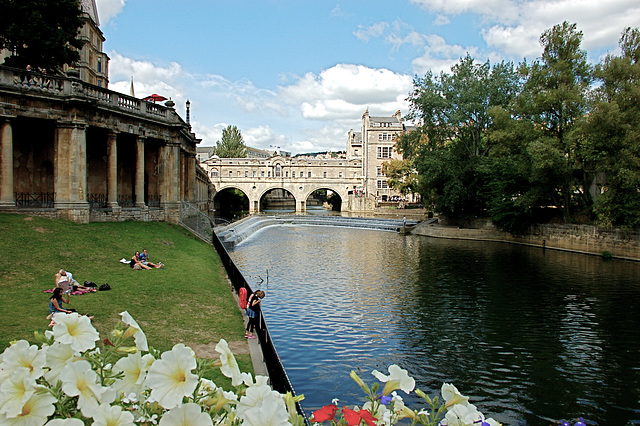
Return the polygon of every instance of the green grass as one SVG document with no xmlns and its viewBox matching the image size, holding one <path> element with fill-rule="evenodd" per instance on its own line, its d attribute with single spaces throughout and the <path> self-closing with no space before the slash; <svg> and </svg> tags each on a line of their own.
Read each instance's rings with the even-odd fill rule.
<svg viewBox="0 0 640 426">
<path fill-rule="evenodd" d="M 163 351 L 170 349 L 175 343 L 183 343 L 195 349 L 199 356 L 214 358 L 218 355 L 213 349 L 220 338 L 225 338 L 236 354 L 242 371 L 252 371 L 250 355 L 238 353 L 247 351 L 241 314 L 233 298 L 226 274 L 214 249 L 177 225 L 154 222 L 134 222 L 77 224 L 69 221 L 0 213 L 0 310 L 2 317 L 0 331 L 0 353 L 12 340 L 25 339 L 33 342 L 33 332 L 47 330 L 48 301 L 51 294 L 42 292 L 54 287 L 54 275 L 61 268 L 72 272 L 77 282 L 94 281 L 98 286 L 108 282 L 113 290 L 71 297 L 71 307 L 94 316 L 93 323 L 103 338 L 119 321 L 119 312 L 128 311 L 142 327 L 151 346 Z M 134 252 L 147 248 L 152 262 L 163 262 L 166 269 L 134 270 L 118 261 L 123 258 L 130 259 Z"/>
</svg>

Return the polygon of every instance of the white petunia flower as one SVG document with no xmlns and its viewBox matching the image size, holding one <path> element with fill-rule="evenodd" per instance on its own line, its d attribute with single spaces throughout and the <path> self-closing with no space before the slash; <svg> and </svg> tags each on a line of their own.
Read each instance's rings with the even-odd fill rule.
<svg viewBox="0 0 640 426">
<path fill-rule="evenodd" d="M 183 397 L 192 394 L 198 383 L 198 377 L 190 372 L 195 368 L 197 364 L 191 349 L 182 344 L 177 344 L 169 351 L 163 353 L 160 359 L 155 361 L 149 369 L 145 385 L 151 389 L 150 398 L 158 403 L 165 408 L 170 409 L 180 405 Z"/>
<path fill-rule="evenodd" d="M 136 348 L 141 351 L 149 351 L 146 336 L 139 325 L 127 311 L 125 311 L 120 313 L 123 323 L 136 330 L 133 335 L 136 344 Z"/>
<path fill-rule="evenodd" d="M 187 403 L 171 409 L 161 419 L 158 426 L 212 426 L 213 424 L 211 417 L 207 414 L 202 412 L 200 405 L 193 403 Z"/>
<path fill-rule="evenodd" d="M 93 416 L 94 422 L 91 426 L 134 426 L 134 417 L 129 411 L 123 411 L 122 407 L 118 406 L 111 406 L 107 404 L 101 404 L 98 408 Z"/>
<path fill-rule="evenodd" d="M 42 377 L 45 372 L 44 368 L 46 364 L 46 349 L 40 349 L 35 345 L 31 345 L 25 340 L 20 340 L 6 349 L 3 354 L 1 368 L 4 372 L 3 377 L 12 374 L 15 369 L 23 367 L 29 370 L 30 379 L 35 383 L 36 379 Z"/>
<path fill-rule="evenodd" d="M 468 404 L 469 398 L 462 395 L 455 386 L 451 384 L 443 383 L 441 389 L 441 393 L 444 400 L 447 408 L 454 406 L 452 405 L 460 404 L 464 405 Z"/>
<path fill-rule="evenodd" d="M 6 426 L 44 425 L 46 423 L 48 416 L 54 413 L 55 409 L 54 403 L 56 402 L 56 398 L 47 392 L 36 392 L 25 402 L 20 413 L 15 417 L 10 418 L 5 415 L 0 415 L 0 424 Z"/>
<path fill-rule="evenodd" d="M 443 425 L 452 426 L 476 426 L 476 422 L 482 422 L 482 416 L 473 404 L 455 404 L 449 408 L 442 423 Z"/>
<path fill-rule="evenodd" d="M 69 396 L 79 396 L 77 406 L 85 417 L 92 417 L 99 405 L 99 400 L 104 390 L 97 382 L 98 378 L 97 374 L 93 371 L 88 361 L 84 360 L 70 363 L 62 370 L 59 377 L 62 382 L 62 389 L 65 394 Z"/>
<path fill-rule="evenodd" d="M 286 405 L 281 394 L 272 390 L 269 385 L 252 386 L 246 390 L 246 394 L 240 398 L 237 407 L 237 414 L 240 419 L 244 420 L 243 424 L 249 426 L 265 426 L 288 425 L 289 414 L 286 409 Z"/>
<path fill-rule="evenodd" d="M 222 365 L 220 368 L 221 372 L 227 377 L 232 378 L 232 385 L 236 386 L 240 385 L 243 381 L 239 367 L 235 358 L 233 354 L 229 348 L 225 339 L 221 339 L 216 346 L 215 350 L 221 354 L 220 358 Z"/>
<path fill-rule="evenodd" d="M 387 395 L 393 391 L 393 390 L 400 389 L 408 394 L 414 390 L 415 386 L 415 380 L 409 376 L 407 371 L 394 364 L 388 367 L 389 377 L 376 370 L 372 371 L 372 375 L 382 382 L 385 382 L 385 386 L 383 390 L 383 395 Z"/>
<path fill-rule="evenodd" d="M 70 344 L 65 344 L 58 342 L 54 342 L 48 349 L 46 355 L 47 365 L 50 369 L 44 376 L 49 383 L 53 385 L 57 382 L 60 373 L 66 365 L 76 359 L 74 356 L 80 354 L 73 350 Z"/>
<path fill-rule="evenodd" d="M 67 418 L 65 419 L 54 419 L 45 424 L 47 425 L 45 426 L 84 426 L 84 422 L 82 420 L 74 418 Z"/>
<path fill-rule="evenodd" d="M 143 356 L 138 352 L 119 359 L 113 367 L 113 373 L 124 372 L 124 377 L 118 380 L 112 385 L 113 389 L 126 395 L 133 393 L 138 395 L 142 392 L 144 380 L 148 370 L 155 360 L 152 355 L 148 354 Z"/>
<path fill-rule="evenodd" d="M 4 415 L 9 418 L 14 418 L 21 414 L 24 405 L 35 392 L 34 382 L 31 380 L 30 371 L 24 367 L 20 367 L 12 371 L 14 372 L 4 380 L 0 388 L 0 415 Z"/>
<path fill-rule="evenodd" d="M 56 323 L 53 328 L 55 340 L 65 344 L 70 344 L 73 349 L 80 352 L 95 348 L 95 342 L 99 339 L 99 335 L 91 323 L 90 319 L 86 316 L 81 316 L 76 313 L 56 316 Z"/>
</svg>

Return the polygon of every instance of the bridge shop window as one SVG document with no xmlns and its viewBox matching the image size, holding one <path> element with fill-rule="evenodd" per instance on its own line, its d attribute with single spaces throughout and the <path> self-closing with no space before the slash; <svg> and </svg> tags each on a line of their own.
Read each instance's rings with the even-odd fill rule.
<svg viewBox="0 0 640 426">
<path fill-rule="evenodd" d="M 249 171 L 245 171 L 245 177 L 249 177 Z"/>
<path fill-rule="evenodd" d="M 377 158 L 390 158 L 392 153 L 393 147 L 378 147 L 377 150 Z"/>
<path fill-rule="evenodd" d="M 229 173 L 229 177 L 232 177 L 233 173 L 234 172 L 230 170 Z"/>
<path fill-rule="evenodd" d="M 275 177 L 281 177 L 281 166 L 280 164 L 276 164 L 275 173 Z"/>
<path fill-rule="evenodd" d="M 287 171 L 285 171 L 285 177 L 288 178 L 289 176 L 289 172 Z"/>
<path fill-rule="evenodd" d="M 254 169 L 253 173 L 253 177 L 256 177 L 257 175 L 257 173 Z"/>
<path fill-rule="evenodd" d="M 308 178 L 311 178 L 311 171 L 309 171 L 308 174 Z"/>
<path fill-rule="evenodd" d="M 265 177 L 265 172 L 263 171 L 261 171 L 261 177 Z"/>
<path fill-rule="evenodd" d="M 343 176 L 343 172 L 339 172 L 339 178 L 342 178 Z"/>
<path fill-rule="evenodd" d="M 323 178 L 326 178 L 327 176 L 327 172 L 325 172 L 327 171 L 323 172 Z"/>
<path fill-rule="evenodd" d="M 296 176 L 296 172 L 294 171 L 292 171 L 292 178 L 295 178 Z"/>
</svg>

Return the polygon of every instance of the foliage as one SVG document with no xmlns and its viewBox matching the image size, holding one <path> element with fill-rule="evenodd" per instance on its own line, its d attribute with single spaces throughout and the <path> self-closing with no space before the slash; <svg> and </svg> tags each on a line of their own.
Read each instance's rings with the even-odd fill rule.
<svg viewBox="0 0 640 426">
<path fill-rule="evenodd" d="M 395 159 L 391 159 L 382 165 L 382 171 L 388 178 L 388 185 L 392 188 L 398 191 L 403 195 L 416 192 L 418 191 L 418 176 L 411 160 L 406 159 L 402 160 Z"/>
<path fill-rule="evenodd" d="M 216 146 L 214 150 L 214 154 L 221 158 L 245 158 L 247 155 L 247 149 L 242 136 L 241 133 L 236 126 L 228 125 L 222 132 L 221 140 L 216 142 Z"/>
<path fill-rule="evenodd" d="M 94 425 L 126 426 L 156 424 L 164 426 L 188 424 L 196 426 L 229 425 L 249 425 L 286 424 L 304 426 L 304 419 L 297 413 L 295 403 L 303 398 L 275 393 L 267 383 L 268 378 L 259 376 L 254 380 L 250 373 L 241 373 L 237 361 L 223 338 L 215 347 L 220 357 L 216 360 L 197 359 L 190 348 L 181 343 L 163 353 L 149 347 L 144 333 L 136 321 L 126 311 L 121 313 L 121 322 L 102 340 L 88 318 L 76 314 L 56 314 L 54 330 L 36 334 L 36 339 L 42 344 L 40 348 L 24 340 L 18 341 L 4 351 L 0 359 L 0 423 L 37 425 L 54 424 L 54 419 L 58 419 L 59 424 L 78 425 L 88 424 L 91 418 Z M 232 392 L 225 390 L 210 379 L 213 371 L 218 370 L 231 381 Z"/>
<path fill-rule="evenodd" d="M 627 28 L 620 39 L 622 56 L 618 57 L 609 54 L 604 61 L 596 70 L 596 77 L 601 83 L 595 92 L 595 104 L 589 115 L 582 123 L 581 134 L 585 141 L 586 149 L 586 157 L 591 163 L 602 192 L 596 200 L 595 212 L 600 224 L 606 226 L 622 226 L 628 228 L 636 228 L 640 226 L 640 142 L 640 130 L 638 126 L 640 119 L 640 29 Z"/>
<path fill-rule="evenodd" d="M 443 72 L 438 77 L 429 72 L 425 77 L 414 79 L 414 90 L 409 100 L 412 105 L 409 117 L 423 122 L 417 134 L 399 140 L 397 149 L 412 161 L 420 176 L 420 189 L 423 200 L 432 200 L 440 211 L 448 215 L 461 217 L 484 214 L 487 208 L 487 174 L 486 161 L 492 142 L 489 131 L 491 123 L 490 108 L 511 101 L 518 86 L 517 76 L 511 63 L 501 63 L 491 67 L 489 62 L 478 64 L 468 55 L 451 68 L 451 75 Z"/>
<path fill-rule="evenodd" d="M 80 59 L 78 49 L 82 48 L 83 42 L 78 39 L 79 30 L 83 24 L 80 6 L 78 0 L 0 0 L 0 48 L 15 52 L 15 56 L 8 57 L 5 61 L 5 65 L 23 68 L 29 65 L 34 69 L 42 69 L 53 73 L 60 72 L 64 64 L 71 65 Z"/>
</svg>

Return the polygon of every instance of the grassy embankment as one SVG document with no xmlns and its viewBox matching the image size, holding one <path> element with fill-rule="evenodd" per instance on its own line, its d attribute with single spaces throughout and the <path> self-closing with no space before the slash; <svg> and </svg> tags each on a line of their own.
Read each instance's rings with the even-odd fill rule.
<svg viewBox="0 0 640 426">
<path fill-rule="evenodd" d="M 242 317 L 232 296 L 225 272 L 215 249 L 194 237 L 181 227 L 167 223 L 139 222 L 78 224 L 68 221 L 0 213 L 0 310 L 2 317 L 0 331 L 0 353 L 13 340 L 24 339 L 34 342 L 33 331 L 47 329 L 48 302 L 51 295 L 42 291 L 54 287 L 54 275 L 60 268 L 71 271 L 78 282 L 93 281 L 98 285 L 110 283 L 112 290 L 71 297 L 71 307 L 94 316 L 93 323 L 103 338 L 117 324 L 120 311 L 128 311 L 142 327 L 151 346 L 163 351 L 181 342 L 193 348 L 200 357 L 217 357 L 214 347 L 220 338 L 225 338 L 236 355 L 242 371 L 253 371 L 247 345 L 244 339 Z M 166 269 L 134 270 L 118 261 L 123 258 L 130 259 L 134 252 L 147 248 L 152 262 L 163 261 Z"/>
</svg>

